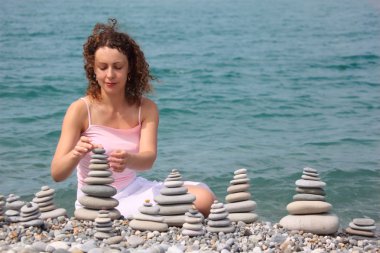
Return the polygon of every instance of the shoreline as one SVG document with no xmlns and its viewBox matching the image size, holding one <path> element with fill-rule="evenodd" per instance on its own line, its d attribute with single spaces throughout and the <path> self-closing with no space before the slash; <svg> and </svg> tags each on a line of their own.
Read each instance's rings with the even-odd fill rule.
<svg viewBox="0 0 380 253">
<path fill-rule="evenodd" d="M 277 223 L 272 223 L 268 221 L 257 221 L 251 224 L 240 222 L 234 223 L 236 227 L 234 233 L 211 233 L 207 232 L 202 236 L 191 237 L 181 235 L 181 227 L 169 227 L 168 232 L 148 231 L 143 232 L 130 228 L 128 219 L 113 220 L 112 231 L 113 235 L 109 239 L 99 240 L 93 236 L 96 231 L 94 221 L 83 221 L 61 216 L 57 218 L 45 220 L 43 227 L 29 227 L 25 228 L 16 223 L 6 224 L 1 222 L 0 239 L 0 252 L 10 252 L 14 253 L 25 252 L 72 252 L 76 253 L 83 252 L 95 253 L 100 252 L 143 252 L 149 253 L 158 252 L 220 252 L 224 253 L 233 252 L 328 252 L 380 252 L 380 233 L 378 225 L 375 237 L 366 237 L 349 235 L 340 228 L 338 232 L 332 235 L 317 235 L 300 231 L 290 231 L 283 228 Z"/>
</svg>

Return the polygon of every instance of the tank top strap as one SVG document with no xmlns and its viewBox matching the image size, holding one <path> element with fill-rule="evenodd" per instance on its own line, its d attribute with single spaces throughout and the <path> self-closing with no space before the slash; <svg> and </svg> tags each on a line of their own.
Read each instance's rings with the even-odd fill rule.
<svg viewBox="0 0 380 253">
<path fill-rule="evenodd" d="M 79 99 L 83 100 L 86 105 L 88 114 L 88 123 L 90 127 L 91 124 L 91 120 L 90 107 L 89 103 L 86 98 L 83 97 Z"/>
<path fill-rule="evenodd" d="M 140 126 L 141 124 L 141 104 L 139 107 L 138 120 Z"/>
</svg>

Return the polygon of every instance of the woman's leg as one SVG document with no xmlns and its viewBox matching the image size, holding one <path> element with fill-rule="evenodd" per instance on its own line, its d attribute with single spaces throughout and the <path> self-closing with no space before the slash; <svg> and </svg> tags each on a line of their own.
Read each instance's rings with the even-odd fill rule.
<svg viewBox="0 0 380 253">
<path fill-rule="evenodd" d="M 214 194 L 211 190 L 200 185 L 188 185 L 184 185 L 188 188 L 188 192 L 196 196 L 196 200 L 194 202 L 195 207 L 206 217 L 209 215 L 211 206 L 216 198 Z"/>
</svg>

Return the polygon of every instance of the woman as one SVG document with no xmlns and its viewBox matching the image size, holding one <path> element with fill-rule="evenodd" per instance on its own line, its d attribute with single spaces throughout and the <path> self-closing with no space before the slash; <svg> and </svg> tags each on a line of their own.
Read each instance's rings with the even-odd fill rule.
<svg viewBox="0 0 380 253">
<path fill-rule="evenodd" d="M 84 194 L 80 189 L 84 184 L 83 180 L 87 177 L 90 158 L 90 151 L 98 147 L 103 147 L 107 152 L 109 164 L 115 181 L 112 185 L 119 191 L 114 197 L 120 201 L 117 208 L 125 217 L 136 212 L 138 208 L 146 198 L 154 199 L 163 183 L 153 182 L 137 176 L 137 172 L 141 172 L 150 169 L 153 165 L 157 155 L 157 132 L 159 120 L 159 114 L 156 104 L 151 100 L 143 96 L 152 90 L 151 81 L 153 79 L 149 72 L 149 66 L 139 46 L 127 33 L 117 32 L 117 20 L 110 20 L 109 24 L 96 24 L 91 35 L 84 45 L 84 66 L 88 83 L 86 96 L 72 103 L 67 110 L 63 121 L 61 134 L 51 166 L 51 176 L 56 181 L 62 181 L 69 177 L 74 169 L 77 168 L 78 188 L 77 199 Z M 213 193 L 204 185 L 189 182 L 187 186 L 189 192 L 196 196 L 195 206 L 206 216 L 214 199 Z M 80 206 L 77 200 L 76 207 Z"/>
</svg>

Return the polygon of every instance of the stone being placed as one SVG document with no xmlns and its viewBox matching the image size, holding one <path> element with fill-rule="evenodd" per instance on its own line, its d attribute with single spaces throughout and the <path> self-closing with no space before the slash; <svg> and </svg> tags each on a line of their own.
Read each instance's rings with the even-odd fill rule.
<svg viewBox="0 0 380 253">
<path fill-rule="evenodd" d="M 188 210 L 189 211 L 185 213 L 185 222 L 182 227 L 182 235 L 191 237 L 194 236 L 200 236 L 205 234 L 205 229 L 203 225 L 204 217 L 196 208 L 194 205 L 193 207 Z"/>
<path fill-rule="evenodd" d="M 25 205 L 25 201 L 20 200 L 20 197 L 14 194 L 9 194 L 6 200 L 6 204 L 5 208 L 6 208 L 5 216 L 7 217 L 7 221 L 12 222 L 12 223 L 19 222 L 20 216 L 20 211 L 21 207 Z"/>
<path fill-rule="evenodd" d="M 244 168 L 235 171 L 234 176 L 232 181 L 230 181 L 230 185 L 227 190 L 228 195 L 226 195 L 225 200 L 226 204 L 224 205 L 229 214 L 228 218 L 232 221 L 236 222 L 241 221 L 247 223 L 247 224 L 255 222 L 258 218 L 258 215 L 254 211 L 256 207 L 256 202 L 251 199 L 251 195 L 249 191 L 250 184 L 249 183 L 249 179 L 247 175 L 247 170 Z"/>
<path fill-rule="evenodd" d="M 37 204 L 32 202 L 27 202 L 20 210 L 20 216 L 21 216 L 19 220 L 20 224 L 26 227 L 34 226 L 35 227 L 42 226 L 44 225 L 44 221 L 40 218 L 41 212 L 40 214 L 39 208 Z"/>
<path fill-rule="evenodd" d="M 109 170 L 108 157 L 105 153 L 105 149 L 93 149 L 89 167 L 89 172 L 87 176 L 84 180 L 85 184 L 81 189 L 81 191 L 86 194 L 78 199 L 79 203 L 85 207 L 76 209 L 74 213 L 75 218 L 82 220 L 93 220 L 97 218 L 99 210 L 108 210 L 111 219 L 116 219 L 120 218 L 121 214 L 115 207 L 117 207 L 119 203 L 117 199 L 111 197 L 117 193 L 117 190 L 110 184 L 114 182 L 111 171 Z"/>
<path fill-rule="evenodd" d="M 113 224 L 112 220 L 109 215 L 109 211 L 107 210 L 100 210 L 99 212 L 98 210 L 98 215 L 95 219 L 95 229 L 96 231 L 94 235 L 95 238 L 100 240 L 107 239 L 115 235 L 114 234 L 112 230 L 113 230 L 112 226 Z"/>
<path fill-rule="evenodd" d="M 157 206 L 153 206 L 150 200 L 146 200 L 143 205 L 144 206 L 139 207 L 139 213 L 135 214 L 129 224 L 131 228 L 141 231 L 155 231 L 164 232 L 168 230 L 168 225 L 164 222 L 164 218 L 163 217 L 159 215 L 159 207 Z"/>
<path fill-rule="evenodd" d="M 181 227 L 185 221 L 185 214 L 192 206 L 195 199 L 195 195 L 188 193 L 187 189 L 184 185 L 181 175 L 177 169 L 173 169 L 164 182 L 164 187 L 160 190 L 160 194 L 155 197 L 154 201 L 158 203 L 159 210 L 159 214 L 163 216 L 166 223 L 170 226 L 176 226 Z"/>
<path fill-rule="evenodd" d="M 35 194 L 35 198 L 33 198 L 33 202 L 37 204 L 41 213 L 41 214 L 40 218 L 44 220 L 51 218 L 53 219 L 58 217 L 61 216 L 67 216 L 67 211 L 63 208 L 57 208 L 54 203 L 54 198 L 55 190 L 51 188 L 48 186 L 42 186 L 40 191 L 36 193 Z"/>
<path fill-rule="evenodd" d="M 337 233 L 339 226 L 339 218 L 335 215 L 331 213 L 332 205 L 325 201 L 325 194 L 324 187 L 327 185 L 321 181 L 317 170 L 307 167 L 303 169 L 303 174 L 301 178 L 295 182 L 297 194 L 293 196 L 293 201 L 287 205 L 287 210 L 289 214 L 281 219 L 279 223 L 288 230 L 301 230 L 303 231 L 321 235 Z"/>
<path fill-rule="evenodd" d="M 229 214 L 225 207 L 223 203 L 219 203 L 216 199 L 213 204 L 211 206 L 210 215 L 209 213 L 206 229 L 208 232 L 217 233 L 222 232 L 227 233 L 231 233 L 235 231 L 235 227 L 232 223 L 230 219 L 228 217 Z"/>
<path fill-rule="evenodd" d="M 375 235 L 376 227 L 375 222 L 373 219 L 369 218 L 354 218 L 349 224 L 349 228 L 348 226 L 345 230 L 348 234 L 362 236 L 370 237 L 374 237 Z"/>
</svg>

